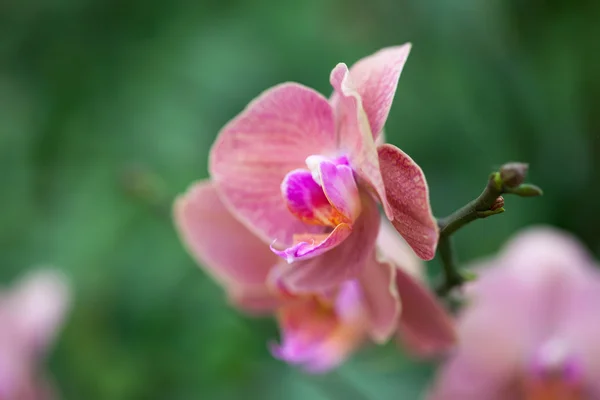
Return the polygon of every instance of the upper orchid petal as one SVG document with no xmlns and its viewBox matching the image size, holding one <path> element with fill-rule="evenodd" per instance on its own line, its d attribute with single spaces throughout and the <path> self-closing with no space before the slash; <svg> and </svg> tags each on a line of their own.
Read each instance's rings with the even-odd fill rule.
<svg viewBox="0 0 600 400">
<path fill-rule="evenodd" d="M 373 254 L 362 272 L 360 278 L 360 283 L 364 298 L 365 307 L 367 311 L 369 328 L 369 332 L 373 340 L 379 343 L 386 342 L 397 328 L 401 307 L 395 280 L 396 269 L 391 263 L 378 261 Z"/>
<path fill-rule="evenodd" d="M 352 81 L 346 64 L 340 63 L 331 71 L 330 81 L 339 99 L 337 107 L 338 138 L 340 149 L 346 152 L 351 167 L 370 189 L 378 196 L 389 219 L 393 219 L 393 213 L 387 201 L 384 185 L 379 166 L 377 151 L 367 116 L 363 108 L 361 97 Z"/>
<path fill-rule="evenodd" d="M 280 185 L 288 172 L 303 167 L 307 157 L 316 154 L 335 154 L 337 148 L 334 115 L 328 100 L 312 89 L 293 83 L 285 83 L 269 89 L 248 105 L 244 111 L 222 129 L 211 150 L 209 169 L 224 202 L 239 220 L 268 244 L 275 238 L 287 246 L 293 242 L 293 234 L 300 232 L 318 232 L 318 228 L 310 227 L 290 213 L 281 197 Z"/>
<path fill-rule="evenodd" d="M 453 322 L 449 315 L 430 291 L 399 267 L 396 271 L 396 282 L 399 296 L 402 303 L 402 309 L 399 326 L 399 338 L 406 344 L 408 349 L 416 353 L 427 356 L 446 351 L 456 343 L 456 334 Z"/>
<path fill-rule="evenodd" d="M 350 75 L 358 93 L 361 97 L 364 110 L 369 122 L 372 135 L 376 140 L 381 133 L 389 113 L 396 90 L 399 78 L 411 49 L 411 43 L 400 46 L 388 47 L 358 61 L 350 69 Z M 338 106 L 339 96 L 336 92 L 331 100 L 334 107 Z"/>
<path fill-rule="evenodd" d="M 19 339 L 37 351 L 45 351 L 47 347 L 54 338 L 70 305 L 70 290 L 66 278 L 58 272 L 50 269 L 41 269 L 27 274 L 12 291 L 7 298 L 9 309 L 14 315 L 13 322 L 18 331 Z"/>
<path fill-rule="evenodd" d="M 353 226 L 351 234 L 340 245 L 316 258 L 301 261 L 288 265 L 278 265 L 276 274 L 285 287 L 294 292 L 312 292 L 330 289 L 349 279 L 358 277 L 368 258 L 371 254 L 377 237 L 380 221 L 379 212 L 373 199 L 368 196 L 362 196 L 363 209 L 361 214 Z"/>
<path fill-rule="evenodd" d="M 242 307 L 248 297 L 258 300 L 256 296 L 261 293 L 265 296 L 265 282 L 269 271 L 279 260 L 259 238 L 255 236 L 231 214 L 221 201 L 212 182 L 203 181 L 193 185 L 187 192 L 176 200 L 174 208 L 175 222 L 182 240 L 193 257 L 218 281 L 223 284 L 234 302 L 240 301 Z"/>
<path fill-rule="evenodd" d="M 387 199 L 393 214 L 392 223 L 418 256 L 425 260 L 431 260 L 435 255 L 438 239 L 438 227 L 430 207 L 428 186 L 424 175 L 421 169 L 409 156 L 393 145 L 385 144 L 378 148 L 379 162 L 386 190 Z"/>
</svg>

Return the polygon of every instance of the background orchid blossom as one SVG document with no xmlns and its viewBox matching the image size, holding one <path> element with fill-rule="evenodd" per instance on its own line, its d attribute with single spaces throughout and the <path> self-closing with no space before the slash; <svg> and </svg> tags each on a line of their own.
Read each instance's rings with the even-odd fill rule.
<svg viewBox="0 0 600 400">
<path fill-rule="evenodd" d="M 460 343 L 455 353 L 442 369 L 430 398 L 437 400 L 502 400 L 506 399 L 541 400 L 579 400 L 600 398 L 600 320 L 597 315 L 600 304 L 600 277 L 597 267 L 581 244 L 565 233 L 549 228 L 533 228 L 515 236 L 499 257 L 482 263 L 481 277 L 466 290 L 472 304 L 464 309 L 458 326 Z"/>
<path fill-rule="evenodd" d="M 281 330 L 282 343 L 270 346 L 274 355 L 290 363 L 301 365 L 310 372 L 323 372 L 336 366 L 347 358 L 352 352 L 369 338 L 382 341 L 395 331 L 415 352 L 420 353 L 447 348 L 454 340 L 454 332 L 450 320 L 429 291 L 422 284 L 422 263 L 388 223 L 382 223 L 376 237 L 377 247 L 368 259 L 377 265 L 370 265 L 363 271 L 373 271 L 375 279 L 352 279 L 326 291 L 316 291 L 312 293 L 293 293 L 282 284 L 277 275 L 285 261 L 270 251 L 269 247 L 230 213 L 221 200 L 213 182 L 205 181 L 195 184 L 175 202 L 175 220 L 182 240 L 190 252 L 212 277 L 224 287 L 232 305 L 250 314 L 275 314 Z"/>
<path fill-rule="evenodd" d="M 63 320 L 69 304 L 69 290 L 62 276 L 51 270 L 38 270 L 25 277 L 13 287 L 0 293 L 0 399 L 37 400 L 48 400 L 56 398 L 50 382 L 44 378 L 44 374 L 40 366 Z"/>
</svg>

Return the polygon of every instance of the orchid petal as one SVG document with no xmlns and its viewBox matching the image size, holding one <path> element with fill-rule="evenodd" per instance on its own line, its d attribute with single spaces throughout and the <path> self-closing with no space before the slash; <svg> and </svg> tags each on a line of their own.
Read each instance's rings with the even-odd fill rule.
<svg viewBox="0 0 600 400">
<path fill-rule="evenodd" d="M 423 356 L 428 356 L 446 351 L 456 343 L 456 333 L 451 318 L 432 293 L 399 267 L 396 271 L 396 280 L 397 288 L 403 308 L 400 316 L 399 331 L 399 338 L 406 344 L 408 349 Z"/>
<path fill-rule="evenodd" d="M 360 278 L 360 282 L 369 319 L 369 332 L 374 341 L 380 343 L 385 343 L 396 329 L 400 313 L 401 307 L 395 280 L 396 269 L 391 263 L 377 261 L 373 255 L 362 273 Z"/>
<path fill-rule="evenodd" d="M 372 133 L 376 139 L 383 128 L 387 119 L 394 97 L 400 76 L 411 49 L 411 44 L 408 43 L 401 46 L 390 47 L 382 49 L 374 54 L 360 60 L 350 68 L 350 74 L 357 89 L 363 100 L 363 106 L 369 120 Z"/>
<path fill-rule="evenodd" d="M 294 292 L 312 292 L 330 289 L 349 279 L 357 278 L 371 253 L 377 237 L 380 221 L 379 213 L 376 204 L 369 196 L 362 196 L 363 211 L 353 227 L 352 232 L 342 244 L 316 258 L 310 260 L 300 261 L 290 265 L 279 265 L 276 273 L 285 287 Z"/>
<path fill-rule="evenodd" d="M 332 71 L 330 77 L 331 84 L 339 97 L 337 121 L 338 125 L 339 144 L 341 151 L 346 151 L 351 167 L 364 182 L 370 190 L 377 194 L 389 219 L 393 218 L 392 210 L 388 204 L 383 179 L 380 171 L 377 151 L 367 116 L 364 111 L 360 95 L 351 80 L 347 66 L 341 62 Z"/>
<path fill-rule="evenodd" d="M 41 269 L 31 272 L 25 276 L 10 293 L 8 298 L 9 310 L 14 313 L 14 322 L 22 340 L 37 351 L 45 351 L 55 336 L 61 324 L 70 305 L 71 292 L 66 279 L 60 272 L 49 269 Z"/>
<path fill-rule="evenodd" d="M 300 232 L 318 232 L 317 228 L 309 227 L 290 213 L 281 197 L 280 185 L 288 172 L 303 167 L 307 157 L 314 154 L 336 153 L 335 123 L 331 107 L 326 99 L 315 91 L 296 83 L 285 83 L 269 89 L 249 104 L 245 110 L 222 129 L 211 150 L 209 168 L 223 201 L 241 222 L 268 244 L 276 239 L 288 246 L 293 242 L 293 234 Z"/>
<path fill-rule="evenodd" d="M 224 205 L 218 195 L 214 183 L 207 181 L 203 181 L 193 185 L 187 192 L 176 200 L 174 208 L 175 223 L 182 240 L 190 253 L 196 260 L 208 273 L 225 287 L 235 303 L 237 298 L 244 298 L 242 294 L 249 291 L 255 293 L 262 291 L 269 271 L 279 260 L 259 238 L 255 236 L 237 220 L 233 216 Z"/>
<path fill-rule="evenodd" d="M 377 140 L 382 131 L 388 116 L 396 90 L 399 78 L 411 49 L 411 43 L 385 48 L 356 62 L 350 69 L 350 75 L 358 93 L 361 97 L 364 110 L 370 124 L 370 128 L 374 138 Z M 335 106 L 339 100 L 335 94 L 331 101 Z"/>
<path fill-rule="evenodd" d="M 429 191 L 425 177 L 421 169 L 409 156 L 393 145 L 387 144 L 378 147 L 379 161 L 386 189 L 387 199 L 393 213 L 392 224 L 412 248 L 418 256 L 425 260 L 431 260 L 435 255 L 438 239 L 438 229 L 436 221 L 432 213 L 429 198 Z"/>
</svg>

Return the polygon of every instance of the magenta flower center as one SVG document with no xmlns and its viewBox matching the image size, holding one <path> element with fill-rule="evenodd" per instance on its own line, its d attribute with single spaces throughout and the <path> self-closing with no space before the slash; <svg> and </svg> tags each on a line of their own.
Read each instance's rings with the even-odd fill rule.
<svg viewBox="0 0 600 400">
<path fill-rule="evenodd" d="M 319 155 L 312 155 L 306 159 L 307 169 L 297 169 L 287 174 L 281 185 L 282 195 L 290 212 L 305 223 L 333 228 L 343 223 L 349 224 L 353 222 L 360 210 L 360 203 L 357 204 L 358 191 L 353 172 L 346 157 L 340 157 L 332 159 Z"/>
</svg>

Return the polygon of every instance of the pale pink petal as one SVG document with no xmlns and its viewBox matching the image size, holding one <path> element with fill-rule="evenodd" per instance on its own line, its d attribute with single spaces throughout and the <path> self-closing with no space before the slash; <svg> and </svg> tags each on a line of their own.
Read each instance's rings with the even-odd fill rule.
<svg viewBox="0 0 600 400">
<path fill-rule="evenodd" d="M 401 268 L 408 274 L 419 281 L 425 281 L 424 262 L 418 257 L 417 257 L 412 249 L 387 219 L 383 219 L 381 223 L 379 234 L 377 238 L 377 253 L 379 258 L 390 262 L 399 268 Z"/>
<path fill-rule="evenodd" d="M 553 276 L 560 276 L 564 279 L 585 279 L 589 271 L 588 267 L 593 263 L 590 254 L 574 236 L 553 228 L 534 226 L 523 230 L 515 236 L 504 246 L 501 257 L 497 260 L 497 264 L 505 266 L 507 270 L 504 274 L 517 276 L 533 285 L 538 285 L 540 280 L 544 281 Z"/>
<path fill-rule="evenodd" d="M 370 124 L 370 128 L 374 138 L 378 137 L 383 128 L 389 113 L 396 90 L 399 78 L 410 51 L 412 45 L 408 43 L 401 46 L 388 47 L 358 61 L 350 69 L 350 75 L 358 93 L 361 97 L 364 109 Z M 337 100 L 332 97 L 332 104 L 336 104 Z"/>
<path fill-rule="evenodd" d="M 456 334 L 452 319 L 435 297 L 429 290 L 401 269 L 396 269 L 396 283 L 402 306 L 399 325 L 399 337 L 409 350 L 420 355 L 429 356 L 446 351 L 456 343 Z"/>
<path fill-rule="evenodd" d="M 393 214 L 392 224 L 412 248 L 418 256 L 425 260 L 431 260 L 435 255 L 438 239 L 438 228 L 437 223 L 432 213 L 429 198 L 429 191 L 425 177 L 421 169 L 409 156 L 393 145 L 387 144 L 378 147 L 379 160 L 381 171 L 386 189 L 387 199 Z"/>
<path fill-rule="evenodd" d="M 373 340 L 379 343 L 386 342 L 396 329 L 401 307 L 395 280 L 396 269 L 390 263 L 384 262 L 379 262 L 373 255 L 368 261 L 366 268 L 364 268 L 361 274 L 360 281 L 369 320 L 369 332 Z"/>
<path fill-rule="evenodd" d="M 290 247 L 283 250 L 278 250 L 273 246 L 271 246 L 271 251 L 284 259 L 289 263 L 297 262 L 314 258 L 334 249 L 350 236 L 353 230 L 351 226 L 345 223 L 341 223 L 335 227 L 333 231 L 328 234 L 318 234 L 312 235 L 308 234 L 302 235 L 295 235 L 294 240 L 298 242 Z"/>
<path fill-rule="evenodd" d="M 22 340 L 37 351 L 44 351 L 54 338 L 62 323 L 70 305 L 70 289 L 66 279 L 60 272 L 50 269 L 41 269 L 32 272 L 25 276 L 12 291 L 8 298 L 9 310 L 14 313 L 14 319 L 19 336 L 18 340 Z"/>
<path fill-rule="evenodd" d="M 281 197 L 280 185 L 288 172 L 303 167 L 307 157 L 314 154 L 335 155 L 337 146 L 333 112 L 326 98 L 313 90 L 295 83 L 285 83 L 269 89 L 249 104 L 245 110 L 223 128 L 211 149 L 209 167 L 213 179 L 224 201 L 240 221 L 267 243 L 276 239 L 287 245 L 291 244 L 295 233 L 308 231 L 306 225 L 289 212 Z"/>
<path fill-rule="evenodd" d="M 270 269 L 279 261 L 278 257 L 271 252 L 268 245 L 264 243 L 237 220 L 233 216 L 221 201 L 213 183 L 208 181 L 203 181 L 193 185 L 187 192 L 176 200 L 174 208 L 174 214 L 175 222 L 181 238 L 190 253 L 207 272 L 230 291 L 240 291 L 247 287 L 257 291 L 264 284 Z"/>
<path fill-rule="evenodd" d="M 357 278 L 362 270 L 366 265 L 367 260 L 374 248 L 380 222 L 379 214 L 376 204 L 369 196 L 362 196 L 363 211 L 353 227 L 350 235 L 342 244 L 320 256 L 307 261 L 301 261 L 290 265 L 278 266 L 277 274 L 282 283 L 293 292 L 312 292 L 330 289 L 349 279 Z"/>
<path fill-rule="evenodd" d="M 338 165 L 329 161 L 324 161 L 319 164 L 319 171 L 324 193 L 331 204 L 341 215 L 347 218 L 347 222 L 353 223 L 358 217 L 361 211 L 361 200 L 352 169 L 347 165 Z"/>
<path fill-rule="evenodd" d="M 330 81 L 339 99 L 337 107 L 338 108 L 337 123 L 339 145 L 342 152 L 346 152 L 350 165 L 371 191 L 378 196 L 389 219 L 393 218 L 392 210 L 388 204 L 383 179 L 380 171 L 377 151 L 367 116 L 363 108 L 360 95 L 351 80 L 347 66 L 341 62 L 331 71 Z"/>
</svg>

